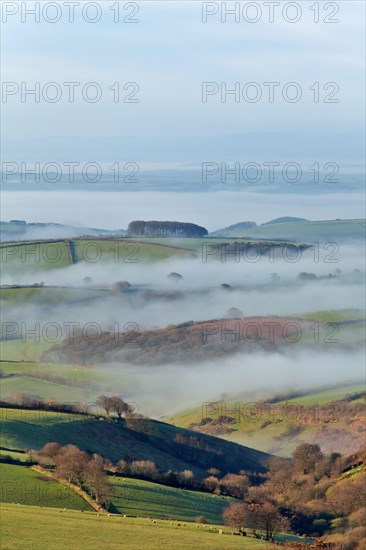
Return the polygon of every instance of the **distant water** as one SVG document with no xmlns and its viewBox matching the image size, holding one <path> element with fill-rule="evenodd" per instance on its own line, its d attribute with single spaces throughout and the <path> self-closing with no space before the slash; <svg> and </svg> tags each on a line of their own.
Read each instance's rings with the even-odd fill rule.
<svg viewBox="0 0 366 550">
<path fill-rule="evenodd" d="M 129 222 L 135 219 L 156 220 L 173 220 L 197 223 L 212 231 L 237 222 L 248 220 L 262 223 L 281 216 L 294 216 L 314 220 L 344 218 L 365 218 L 364 194 L 360 192 L 336 192 L 324 194 L 279 193 L 275 194 L 225 191 L 185 193 L 149 191 L 134 192 L 64 191 L 3 191 L 1 198 L 1 219 L 5 221 L 12 219 L 20 219 L 29 222 L 51 222 L 111 229 L 126 228 Z"/>
</svg>

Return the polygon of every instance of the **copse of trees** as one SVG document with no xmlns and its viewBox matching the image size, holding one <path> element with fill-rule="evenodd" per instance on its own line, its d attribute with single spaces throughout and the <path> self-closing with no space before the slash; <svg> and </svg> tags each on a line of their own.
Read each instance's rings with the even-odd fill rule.
<svg viewBox="0 0 366 550">
<path fill-rule="evenodd" d="M 101 395 L 96 401 L 96 405 L 102 408 L 106 413 L 109 418 L 113 414 L 117 415 L 120 420 L 123 416 L 133 412 L 133 408 L 126 402 L 120 397 L 115 395 L 110 397 L 106 395 Z"/>
<path fill-rule="evenodd" d="M 134 220 L 128 226 L 128 236 L 139 237 L 203 237 L 209 233 L 205 228 L 195 224 L 182 222 L 170 221 L 150 221 Z"/>
<path fill-rule="evenodd" d="M 42 464 L 51 465 L 55 465 L 56 476 L 88 492 L 95 500 L 99 505 L 107 507 L 109 501 L 108 495 L 111 493 L 111 487 L 105 470 L 107 465 L 104 459 L 100 456 L 96 454 L 91 456 L 86 452 L 79 449 L 76 445 L 70 444 L 63 446 L 56 442 L 49 442 L 43 446 L 38 453 L 33 451 L 32 456 L 38 457 L 38 462 Z"/>
</svg>

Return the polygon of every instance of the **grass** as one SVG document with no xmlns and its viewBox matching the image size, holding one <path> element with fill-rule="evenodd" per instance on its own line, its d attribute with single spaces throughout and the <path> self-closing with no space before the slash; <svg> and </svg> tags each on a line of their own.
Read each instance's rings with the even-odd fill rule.
<svg viewBox="0 0 366 550">
<path fill-rule="evenodd" d="M 69 262 L 68 249 L 66 241 L 53 242 L 46 240 L 42 242 L 38 241 L 35 243 L 20 242 L 10 244 L 4 243 L 0 243 L 1 263 L 2 269 L 5 271 L 16 272 L 19 268 L 34 271 L 41 271 L 68 266 Z"/>
<path fill-rule="evenodd" d="M 73 263 L 86 262 L 92 266 L 99 262 L 112 263 L 119 267 L 128 264 L 148 263 L 154 261 L 159 261 L 174 257 L 183 257 L 191 255 L 191 249 L 180 249 L 164 240 L 160 241 L 150 241 L 138 242 L 134 240 L 121 238 L 111 239 L 96 239 L 69 239 L 73 252 L 73 259 L 66 240 L 61 240 L 54 242 L 47 240 L 34 242 L 0 243 L 1 263 L 4 274 L 25 271 L 35 274 L 47 270 L 64 268 Z"/>
<path fill-rule="evenodd" d="M 40 397 L 44 399 L 48 399 L 55 400 L 61 403 L 69 403 L 71 402 L 84 403 L 94 399 L 95 401 L 95 393 L 83 388 L 73 387 L 31 377 L 21 376 L 16 376 L 7 378 L 1 380 L 1 391 L 2 399 L 10 401 L 14 393 L 26 393 Z"/>
<path fill-rule="evenodd" d="M 38 342 L 33 339 L 25 339 L 25 341 L 19 340 L 6 340 L 1 342 L 1 357 L 2 363 L 1 368 L 4 368 L 4 361 L 19 361 L 32 362 L 40 360 L 43 352 L 53 345 L 42 338 Z"/>
<path fill-rule="evenodd" d="M 91 510 L 90 506 L 82 497 L 78 495 L 70 488 L 28 467 L 0 463 L 0 472 L 1 502 L 61 508 L 69 508 L 77 510 Z"/>
<path fill-rule="evenodd" d="M 114 490 L 111 500 L 115 509 L 119 513 L 128 515 L 147 516 L 185 521 L 195 521 L 197 516 L 204 516 L 209 523 L 222 524 L 222 513 L 226 506 L 230 505 L 236 499 L 195 491 L 185 490 L 136 479 L 116 477 L 110 477 Z"/>
<path fill-rule="evenodd" d="M 270 238 L 310 240 L 319 239 L 332 241 L 332 239 L 337 240 L 355 238 L 363 238 L 365 234 L 365 219 L 350 219 L 348 220 L 335 220 L 313 221 L 307 221 L 267 224 L 247 229 L 238 229 L 225 232 L 223 236 L 239 237 L 241 236 L 249 238 Z"/>
<path fill-rule="evenodd" d="M 12 304 L 22 304 L 26 303 L 36 305 L 42 305 L 77 304 L 81 304 L 84 302 L 93 301 L 99 298 L 104 298 L 110 294 L 108 290 L 104 289 L 97 289 L 85 287 L 52 287 L 21 286 L 17 287 L 1 287 L 0 292 L 1 301 Z"/>
<path fill-rule="evenodd" d="M 109 496 L 112 504 L 111 508 L 115 513 L 141 517 L 149 517 L 182 521 L 195 521 L 197 516 L 204 516 L 208 523 L 222 524 L 222 514 L 226 506 L 236 501 L 231 497 L 217 496 L 207 493 L 180 489 L 138 479 L 109 476 L 112 487 L 112 492 Z M 40 474 L 31 468 L 12 464 L 0 463 L 1 494 L 0 501 L 5 502 L 76 509 L 90 510 L 89 505 L 78 495 L 69 488 L 60 483 Z M 25 460 L 27 455 L 17 452 L 1 451 L 2 454 Z"/>
<path fill-rule="evenodd" d="M 348 321 L 360 320 L 364 320 L 366 316 L 366 311 L 363 309 L 342 309 L 344 310 L 339 310 L 321 311 L 306 313 L 298 316 L 307 319 L 312 319 L 317 320 L 323 322 L 333 322 L 338 323 Z"/>
<path fill-rule="evenodd" d="M 95 452 L 115 462 L 119 460 L 154 460 L 161 471 L 190 469 L 199 475 L 206 475 L 207 468 L 215 466 L 224 472 L 236 472 L 240 467 L 253 471 L 263 470 L 259 464 L 267 458 L 264 454 L 220 439 L 183 430 L 167 424 L 151 420 L 143 427 L 129 428 L 126 422 L 113 422 L 72 414 L 20 409 L 4 409 L 0 409 L 1 446 L 12 449 L 38 449 L 51 440 L 63 444 L 73 443 L 90 452 Z M 177 437 L 183 438 L 180 443 L 175 442 Z M 192 444 L 188 439 L 194 436 Z"/>
<path fill-rule="evenodd" d="M 221 403 L 221 409 L 219 401 L 215 408 L 207 404 L 205 408 L 200 407 L 178 412 L 163 418 L 164 421 L 169 422 L 177 426 L 188 428 L 193 424 L 197 424 L 204 418 L 210 417 L 214 419 L 221 414 L 233 417 L 235 421 L 228 426 L 235 431 L 218 436 L 226 440 L 235 442 L 270 453 L 283 456 L 289 456 L 298 444 L 303 441 L 309 441 L 322 426 L 327 426 L 327 430 L 334 429 L 350 431 L 352 426 L 344 425 L 341 412 L 329 404 L 333 401 L 342 399 L 349 395 L 356 394 L 366 391 L 364 384 L 360 383 L 325 389 L 309 391 L 306 395 L 295 397 L 281 397 L 273 403 L 255 407 L 245 406 L 252 401 L 248 396 L 240 395 L 228 399 Z M 304 413 L 301 406 L 309 407 L 311 421 L 302 420 Z M 286 405 L 290 406 L 290 418 L 286 418 L 283 412 Z M 363 403 L 364 399 L 360 397 L 352 402 L 355 403 Z M 298 415 L 291 419 L 291 415 Z"/>
<path fill-rule="evenodd" d="M 95 402 L 96 398 L 102 393 L 115 391 L 115 369 L 105 369 L 103 365 L 94 367 L 87 367 L 80 365 L 72 365 L 52 364 L 24 361 L 14 359 L 22 355 L 21 350 L 25 346 L 24 354 L 28 357 L 36 356 L 43 347 L 33 342 L 28 341 L 23 343 L 19 340 L 17 345 L 13 342 L 2 343 L 2 358 L 7 357 L 8 361 L 3 360 L 0 365 L 3 375 L 0 381 L 2 400 L 11 401 L 14 392 L 27 393 L 46 399 L 51 399 L 65 403 L 74 402 L 87 403 Z M 128 375 L 121 374 L 120 378 L 123 382 Z"/>
<path fill-rule="evenodd" d="M 56 509 L 6 504 L 1 506 L 2 528 L 2 550 L 38 550 L 43 547 L 49 550 L 82 550 L 86 547 L 90 550 L 116 550 L 122 548 L 126 550 L 185 550 L 189 548 L 197 548 L 201 550 L 233 550 L 237 548 L 252 550 L 265 550 L 269 546 L 265 543 L 251 538 L 233 537 L 226 528 L 223 534 L 219 534 L 216 526 L 212 531 L 208 526 L 197 528 L 195 524 L 178 525 L 165 521 L 158 521 L 155 525 L 147 519 L 124 518 L 116 515 L 98 517 L 96 513 L 69 511 L 61 513 Z"/>
<path fill-rule="evenodd" d="M 7 457 L 9 456 L 14 459 L 23 462 L 27 461 L 27 456 L 25 452 L 14 451 L 12 450 L 0 449 L 0 457 Z"/>
</svg>

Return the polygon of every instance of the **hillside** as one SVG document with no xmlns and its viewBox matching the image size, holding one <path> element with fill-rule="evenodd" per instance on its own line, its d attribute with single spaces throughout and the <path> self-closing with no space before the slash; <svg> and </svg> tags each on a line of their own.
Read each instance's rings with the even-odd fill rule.
<svg viewBox="0 0 366 550">
<path fill-rule="evenodd" d="M 211 235 L 217 234 L 221 237 L 233 238 L 235 237 L 277 239 L 284 239 L 296 241 L 300 241 L 313 242 L 317 241 L 324 242 L 326 241 L 339 243 L 364 238 L 365 234 L 365 219 L 309 221 L 305 220 L 299 221 L 293 220 L 284 222 L 281 218 L 258 226 L 249 228 L 226 229 L 220 230 Z"/>
<path fill-rule="evenodd" d="M 204 434 L 200 434 L 153 420 L 142 420 L 129 423 L 125 420 L 117 422 L 74 414 L 18 409 L 2 408 L 1 413 L 1 446 L 11 449 L 39 449 L 49 441 L 56 441 L 63 445 L 71 443 L 91 453 L 97 453 L 115 462 L 122 460 L 154 460 L 160 471 L 190 469 L 202 476 L 209 467 L 216 467 L 222 471 L 235 473 L 242 469 L 257 472 L 265 471 L 263 464 L 269 455 L 231 442 L 224 442 L 220 439 Z"/>
<path fill-rule="evenodd" d="M 0 490 L 0 502 L 14 503 L 59 508 L 67 507 L 75 510 L 92 511 L 91 506 L 80 496 L 71 489 L 63 484 L 28 467 L 16 465 L 0 463 Z"/>
<path fill-rule="evenodd" d="M 207 404 L 204 411 L 199 407 L 164 417 L 164 420 L 173 424 L 220 437 L 228 441 L 234 441 L 279 456 L 289 456 L 298 445 L 304 442 L 318 443 L 325 453 L 338 452 L 345 454 L 356 452 L 364 446 L 366 410 L 364 383 L 315 390 L 300 391 L 259 399 L 254 402 L 248 395 L 227 396 L 225 401 L 218 401 Z"/>
<path fill-rule="evenodd" d="M 8 222 L 0 221 L 0 236 L 1 240 L 8 241 L 28 240 L 38 238 L 45 238 L 46 236 L 53 239 L 66 237 L 73 238 L 87 235 L 91 236 L 115 235 L 124 236 L 128 233 L 124 229 L 110 230 L 86 227 L 78 227 L 56 223 L 44 223 L 38 222 L 28 223 L 23 220 L 12 220 Z"/>
<path fill-rule="evenodd" d="M 239 353 L 251 353 L 260 351 L 269 352 L 288 349 L 295 343 L 297 347 L 315 345 L 312 330 L 313 323 L 311 319 L 272 316 L 270 317 L 254 317 L 231 319 L 212 319 L 199 322 L 191 321 L 175 325 L 169 325 L 163 329 L 145 330 L 115 334 L 111 332 L 102 332 L 94 342 L 86 341 L 82 334 L 76 334 L 71 341 L 67 338 L 45 350 L 41 357 L 42 362 L 89 365 L 92 364 L 121 362 L 144 365 L 178 364 L 217 358 Z M 360 319 L 355 321 L 352 327 L 355 343 L 362 342 L 362 337 L 356 330 L 359 324 L 362 330 L 364 321 Z M 339 345 L 349 345 L 347 326 L 342 326 L 342 339 L 338 340 Z M 319 322 L 319 330 L 325 333 L 329 328 L 327 324 Z M 320 345 L 325 349 L 332 342 L 325 337 Z M 336 327 L 333 334 L 339 333 L 340 329 Z"/>
</svg>

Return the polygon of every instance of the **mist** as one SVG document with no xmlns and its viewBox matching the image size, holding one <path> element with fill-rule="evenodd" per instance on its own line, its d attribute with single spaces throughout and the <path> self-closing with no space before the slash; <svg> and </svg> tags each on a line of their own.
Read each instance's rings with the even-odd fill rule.
<svg viewBox="0 0 366 550">
<path fill-rule="evenodd" d="M 113 375 L 116 388 L 128 388 L 128 400 L 137 403 L 139 411 L 155 418 L 199 406 L 206 402 L 239 399 L 242 404 L 272 396 L 276 391 L 316 389 L 322 386 L 359 382 L 364 376 L 364 355 L 360 352 L 355 352 L 350 356 L 349 352 L 340 351 L 334 343 L 334 350 L 305 352 L 294 349 L 286 354 L 274 353 L 270 355 L 259 352 L 249 355 L 242 355 L 188 366 L 166 365 L 162 367 L 136 367 L 125 370 L 122 365 L 103 365 L 109 369 L 113 369 Z"/>
</svg>

